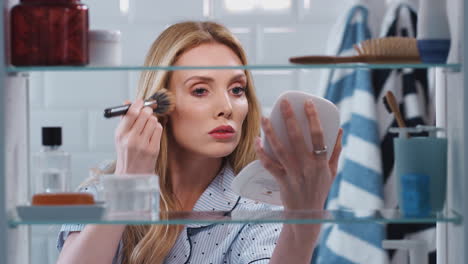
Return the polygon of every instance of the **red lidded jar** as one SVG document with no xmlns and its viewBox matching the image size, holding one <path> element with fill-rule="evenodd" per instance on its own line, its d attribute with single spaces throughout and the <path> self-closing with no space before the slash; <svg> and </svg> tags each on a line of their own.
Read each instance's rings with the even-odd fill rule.
<svg viewBox="0 0 468 264">
<path fill-rule="evenodd" d="M 11 64 L 18 66 L 43 65 L 87 65 L 89 60 L 88 53 L 88 32 L 89 28 L 88 15 L 88 7 L 80 2 L 80 0 L 21 0 L 19 4 L 14 7 L 11 12 Z"/>
</svg>

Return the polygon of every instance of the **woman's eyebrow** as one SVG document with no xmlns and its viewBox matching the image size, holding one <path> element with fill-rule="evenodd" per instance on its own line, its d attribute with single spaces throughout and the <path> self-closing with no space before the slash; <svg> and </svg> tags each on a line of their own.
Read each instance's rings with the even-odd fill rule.
<svg viewBox="0 0 468 264">
<path fill-rule="evenodd" d="M 206 82 L 214 82 L 214 79 L 210 77 L 206 76 L 192 76 L 190 77 L 184 81 L 184 84 L 192 80 L 200 80 Z M 243 73 L 239 73 L 241 74 L 237 74 L 230 79 L 230 82 L 237 81 L 242 81 L 246 80 L 246 75 Z"/>
<path fill-rule="evenodd" d="M 241 74 L 238 74 L 232 77 L 230 81 L 230 82 L 237 81 L 245 81 L 247 78 L 245 74 L 243 73 L 239 73 Z"/>
<path fill-rule="evenodd" d="M 191 76 L 191 77 L 184 81 L 184 85 L 185 84 L 190 81 L 195 79 L 198 80 L 204 81 L 207 82 L 213 82 L 214 80 L 213 78 L 205 76 Z"/>
</svg>

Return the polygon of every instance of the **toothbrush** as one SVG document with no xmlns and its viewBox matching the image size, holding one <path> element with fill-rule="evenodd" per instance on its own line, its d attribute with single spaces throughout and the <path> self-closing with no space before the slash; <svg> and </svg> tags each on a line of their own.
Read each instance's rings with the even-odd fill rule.
<svg viewBox="0 0 468 264">
<path fill-rule="evenodd" d="M 398 125 L 401 128 L 405 128 L 406 126 L 404 120 L 400 111 L 394 95 L 391 91 L 387 91 L 387 92 L 383 100 L 386 107 L 389 112 L 394 114 Z"/>
<path fill-rule="evenodd" d="M 401 128 L 406 128 L 406 125 L 403 118 L 401 113 L 394 95 L 392 91 L 387 91 L 387 92 L 383 99 L 384 104 L 386 108 L 389 113 L 393 113 L 397 122 L 398 126 Z M 406 137 L 408 138 L 410 137 L 409 133 L 406 133 Z"/>
</svg>

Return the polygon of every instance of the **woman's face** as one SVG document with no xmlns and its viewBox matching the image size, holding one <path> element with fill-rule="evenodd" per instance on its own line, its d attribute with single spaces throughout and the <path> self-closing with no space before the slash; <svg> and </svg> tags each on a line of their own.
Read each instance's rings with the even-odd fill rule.
<svg viewBox="0 0 468 264">
<path fill-rule="evenodd" d="M 233 152 L 240 141 L 243 121 L 245 120 L 248 110 L 248 101 L 245 93 L 247 79 L 243 69 L 227 69 L 223 70 L 205 69 L 197 69 L 195 70 L 183 70 L 173 71 L 168 88 L 175 94 L 175 109 L 170 116 L 170 124 L 175 142 L 182 150 L 207 157 L 217 158 L 226 156 Z M 215 65 L 230 66 L 242 65 L 241 61 L 231 49 L 224 45 L 217 43 L 207 43 L 191 49 L 182 54 L 176 62 L 174 66 L 211 66 Z"/>
</svg>

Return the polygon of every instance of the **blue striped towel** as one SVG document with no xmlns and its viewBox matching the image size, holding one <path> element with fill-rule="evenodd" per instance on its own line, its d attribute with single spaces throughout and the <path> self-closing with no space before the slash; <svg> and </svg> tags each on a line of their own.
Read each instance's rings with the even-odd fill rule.
<svg viewBox="0 0 468 264">
<path fill-rule="evenodd" d="M 431 87 L 428 78 L 428 70 L 424 69 L 374 69 L 372 73 L 375 93 L 380 103 L 387 91 L 391 91 L 395 94 L 395 98 L 402 112 L 403 117 L 407 126 L 412 127 L 419 125 L 434 125 L 434 110 L 431 104 L 434 100 L 431 95 Z M 393 139 L 398 136 L 387 131 L 391 127 L 398 127 L 392 114 L 389 114 L 381 102 L 378 107 L 383 169 L 385 208 L 398 209 L 396 185 L 396 176 L 394 172 L 394 158 Z M 389 3 L 380 35 L 384 37 L 393 36 L 416 37 L 418 10 L 414 0 L 394 0 Z M 387 224 L 387 239 L 412 239 L 426 242 L 429 259 L 429 263 L 436 263 L 436 224 L 398 224 Z M 392 251 L 390 263 L 395 264 L 409 264 L 408 251 L 403 249 Z"/>
<path fill-rule="evenodd" d="M 373 92 L 370 69 L 337 69 L 331 72 L 325 97 L 335 103 L 339 107 L 343 131 L 343 150 L 340 159 L 337 178 L 331 189 L 327 204 L 327 209 L 336 210 L 381 209 L 383 204 L 382 167 L 380 145 L 375 98 Z M 374 264 L 387 263 L 388 259 L 385 251 L 381 246 L 382 241 L 385 237 L 385 225 L 378 223 L 352 224 L 324 224 L 319 245 L 315 251 L 314 262 L 320 264 L 325 263 L 344 264 L 359 263 L 366 264 L 370 263 Z M 343 56 L 354 55 L 353 45 L 369 38 L 371 34 L 367 24 L 368 10 L 365 6 L 359 5 L 353 7 L 347 17 L 338 55 Z M 349 214 L 357 214 L 350 210 Z"/>
</svg>

